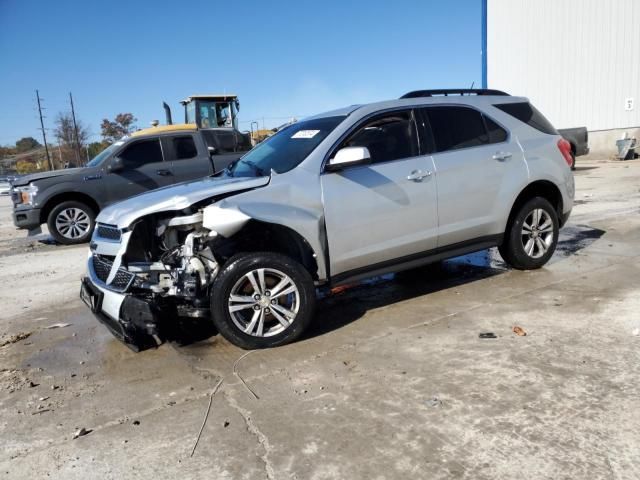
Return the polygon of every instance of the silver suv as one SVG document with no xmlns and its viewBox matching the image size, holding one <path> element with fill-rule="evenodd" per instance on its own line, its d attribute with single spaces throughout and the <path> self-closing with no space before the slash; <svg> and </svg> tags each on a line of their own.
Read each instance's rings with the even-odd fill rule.
<svg viewBox="0 0 640 480">
<path fill-rule="evenodd" d="M 99 214 L 80 296 L 110 331 L 138 351 L 166 341 L 183 318 L 212 323 L 228 341 L 248 349 L 282 345 L 299 337 L 312 320 L 317 288 L 336 285 L 388 272 L 394 272 L 496 246 L 505 260 L 516 269 L 541 268 L 555 251 L 559 230 L 567 220 L 573 204 L 574 182 L 571 170 L 571 147 L 526 99 L 491 90 L 414 91 L 397 100 L 349 107 L 321 114 L 291 125 L 254 148 L 222 172 L 204 179 L 144 193 L 106 208 Z"/>
</svg>

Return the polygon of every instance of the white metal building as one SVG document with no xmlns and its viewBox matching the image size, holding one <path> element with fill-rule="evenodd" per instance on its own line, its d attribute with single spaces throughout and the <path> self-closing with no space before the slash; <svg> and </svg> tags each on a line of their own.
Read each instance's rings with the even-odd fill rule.
<svg viewBox="0 0 640 480">
<path fill-rule="evenodd" d="M 512 94 L 527 96 L 557 128 L 585 126 L 591 131 L 622 129 L 628 130 L 640 127 L 640 0 L 485 0 L 484 61 L 483 70 L 486 87 L 504 90 Z"/>
</svg>

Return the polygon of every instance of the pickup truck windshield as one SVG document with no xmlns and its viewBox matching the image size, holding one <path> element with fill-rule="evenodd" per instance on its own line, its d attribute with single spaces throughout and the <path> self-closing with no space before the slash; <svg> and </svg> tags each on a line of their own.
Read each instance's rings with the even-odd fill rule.
<svg viewBox="0 0 640 480">
<path fill-rule="evenodd" d="M 98 165 L 105 159 L 110 156 L 110 154 L 122 144 L 122 142 L 116 142 L 108 147 L 93 158 L 92 160 L 88 162 L 86 166 L 93 167 Z"/>
<path fill-rule="evenodd" d="M 235 177 L 252 176 L 268 176 L 272 168 L 277 173 L 284 173 L 294 168 L 304 160 L 346 117 L 342 116 L 336 116 L 308 120 L 296 123 L 287 127 L 261 143 L 235 162 L 231 164 L 228 170 L 228 174 Z"/>
</svg>

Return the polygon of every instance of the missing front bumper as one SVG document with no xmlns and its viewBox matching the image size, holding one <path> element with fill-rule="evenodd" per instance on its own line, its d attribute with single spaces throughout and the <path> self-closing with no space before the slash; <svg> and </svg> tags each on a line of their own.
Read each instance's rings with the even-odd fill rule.
<svg viewBox="0 0 640 480">
<path fill-rule="evenodd" d="M 90 308 L 96 319 L 108 328 L 114 336 L 120 340 L 133 350 L 137 352 L 157 347 L 162 344 L 165 340 L 162 330 L 163 316 L 157 306 L 142 299 L 130 295 L 122 296 L 114 308 L 114 302 L 109 298 L 114 294 L 95 285 L 89 278 L 85 277 L 82 281 L 80 296 L 83 302 Z"/>
</svg>

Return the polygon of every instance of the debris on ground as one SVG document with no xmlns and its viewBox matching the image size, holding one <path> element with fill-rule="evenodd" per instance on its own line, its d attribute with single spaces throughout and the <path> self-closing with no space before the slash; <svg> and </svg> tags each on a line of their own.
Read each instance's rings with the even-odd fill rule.
<svg viewBox="0 0 640 480">
<path fill-rule="evenodd" d="M 193 457 L 205 426 L 211 409 L 213 398 L 221 385 L 223 383 L 224 377 L 219 380 L 219 381 L 211 392 L 209 398 L 208 404 L 202 424 L 198 433 L 190 455 L 190 457 Z"/>
<path fill-rule="evenodd" d="M 135 420 L 131 423 L 134 423 L 132 424 L 136 426 L 140 425 L 140 421 L 139 420 Z"/>
<path fill-rule="evenodd" d="M 237 359 L 234 363 L 233 368 L 233 374 L 238 378 L 249 393 L 257 400 L 259 399 L 258 395 L 250 388 L 242 377 L 237 370 L 237 366 L 240 362 L 242 360 L 251 353 L 256 352 L 256 350 L 250 350 Z"/>
<path fill-rule="evenodd" d="M 230 424 L 231 423 L 227 420 L 225 420 L 223 426 L 225 428 L 227 428 Z"/>
<path fill-rule="evenodd" d="M 50 329 L 63 328 L 67 327 L 71 325 L 70 323 L 56 323 L 45 327 L 46 329 Z"/>
<path fill-rule="evenodd" d="M 479 338 L 482 339 L 494 339 L 498 337 L 492 332 L 483 332 L 479 334 Z"/>
<path fill-rule="evenodd" d="M 46 408 L 47 409 L 43 409 L 32 412 L 32 415 L 35 415 L 51 411 L 50 409 Z"/>
<path fill-rule="evenodd" d="M 637 328 L 632 331 L 632 335 L 636 336 L 640 336 L 640 328 Z"/>
<path fill-rule="evenodd" d="M 3 347 L 7 345 L 16 343 L 29 337 L 32 333 L 33 332 L 21 332 L 19 333 L 11 336 L 6 340 L 1 341 L 0 343 L 0 347 Z"/>
<path fill-rule="evenodd" d="M 32 381 L 30 381 L 29 384 L 29 388 L 33 388 L 38 386 L 41 385 Z"/>
<path fill-rule="evenodd" d="M 442 401 L 438 398 L 437 397 L 433 397 L 425 402 L 428 407 L 438 407 L 442 405 Z"/>
<path fill-rule="evenodd" d="M 82 436 L 88 435 L 88 434 L 92 432 L 92 430 L 90 429 L 81 428 L 75 432 L 73 436 L 73 439 L 76 439 Z"/>
<path fill-rule="evenodd" d="M 516 335 L 521 336 L 526 336 L 527 334 L 527 333 L 522 327 L 518 326 L 514 326 L 512 329 L 512 330 Z"/>
</svg>

